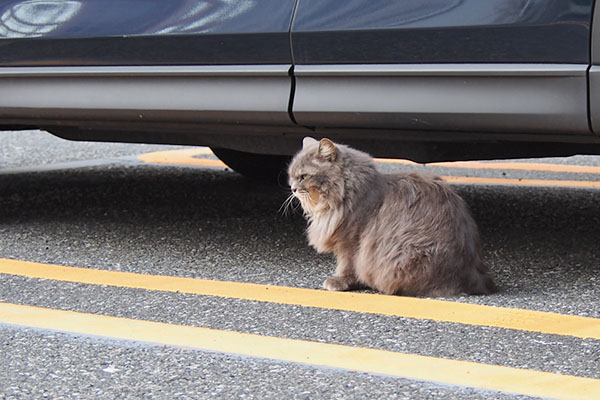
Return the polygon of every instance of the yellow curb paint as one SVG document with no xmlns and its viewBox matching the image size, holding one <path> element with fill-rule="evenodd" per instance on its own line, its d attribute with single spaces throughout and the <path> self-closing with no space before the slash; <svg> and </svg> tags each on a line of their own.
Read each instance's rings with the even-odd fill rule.
<svg viewBox="0 0 600 400">
<path fill-rule="evenodd" d="M 324 367 L 329 367 L 453 385 L 465 386 L 555 399 L 600 399 L 600 380 L 545 372 L 484 364 L 349 346 L 264 336 L 259 335 L 122 318 L 42 308 L 4 303 L 0 303 L 0 320 L 8 324 L 127 340 L 137 341 L 278 360 Z"/>
<path fill-rule="evenodd" d="M 337 292 L 236 282 L 229 282 L 177 277 L 148 275 L 142 274 L 62 266 L 6 259 L 0 259 L 0 273 L 34 278 L 90 284 L 202 295 L 329 309 L 447 322 L 511 329 L 586 338 L 600 339 L 600 319 L 536 311 L 489 306 L 430 299 L 347 292 Z"/>
<path fill-rule="evenodd" d="M 209 148 L 192 148 L 186 149 L 161 151 L 143 154 L 137 157 L 139 160 L 148 163 L 171 164 L 196 166 L 213 167 L 227 167 L 224 163 L 219 160 L 203 158 L 196 158 L 196 156 L 203 155 L 211 155 L 212 153 Z"/>
</svg>

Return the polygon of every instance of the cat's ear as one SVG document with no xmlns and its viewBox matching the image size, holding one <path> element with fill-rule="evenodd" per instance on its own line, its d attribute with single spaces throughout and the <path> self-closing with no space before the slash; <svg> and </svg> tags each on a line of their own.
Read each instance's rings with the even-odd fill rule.
<svg viewBox="0 0 600 400">
<path fill-rule="evenodd" d="M 313 144 L 317 143 L 317 140 L 311 137 L 305 137 L 303 140 L 303 149 L 305 149 L 309 146 Z"/>
<path fill-rule="evenodd" d="M 335 161 L 337 154 L 337 150 L 335 144 L 330 140 L 326 138 L 322 138 L 319 143 L 318 153 L 320 157 L 326 160 L 331 161 Z"/>
</svg>

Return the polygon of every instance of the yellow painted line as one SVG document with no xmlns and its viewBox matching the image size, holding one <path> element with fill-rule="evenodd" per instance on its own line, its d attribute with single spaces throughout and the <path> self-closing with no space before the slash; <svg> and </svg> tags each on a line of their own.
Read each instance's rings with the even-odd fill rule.
<svg viewBox="0 0 600 400">
<path fill-rule="evenodd" d="M 195 158 L 196 156 L 203 155 L 208 155 L 212 154 L 209 148 L 192 148 L 188 149 L 172 150 L 154 152 L 143 154 L 138 156 L 138 159 L 147 163 L 171 164 L 196 166 L 213 167 L 227 167 L 224 163 L 219 160 L 203 158 Z"/>
<path fill-rule="evenodd" d="M 467 161 L 469 162 L 453 162 L 422 164 L 426 166 L 435 166 L 448 168 L 508 170 L 518 170 L 541 171 L 595 174 L 600 174 L 600 167 L 571 165 L 534 163 L 512 163 Z M 478 177 L 452 176 L 441 176 L 442 179 L 452 184 L 502 185 L 519 186 L 582 188 L 589 188 L 596 189 L 600 188 L 600 181 L 574 180 L 515 179 Z M 195 158 L 196 156 L 212 154 L 209 148 L 192 148 L 190 149 L 159 151 L 138 156 L 139 160 L 149 163 L 153 163 L 223 168 L 228 167 L 219 160 L 204 158 Z M 387 159 L 377 158 L 376 162 L 409 165 L 419 165 L 409 160 L 395 159 Z"/>
<path fill-rule="evenodd" d="M 544 187 L 554 187 L 577 188 L 589 188 L 596 189 L 600 188 L 600 181 L 568 180 L 553 180 L 531 179 L 513 179 L 499 178 L 477 177 L 453 176 L 442 176 L 441 178 L 445 181 L 452 184 L 463 184 L 486 185 L 499 185 L 522 186 L 533 187 L 531 186 Z"/>
<path fill-rule="evenodd" d="M 492 162 L 470 161 L 442 162 L 419 164 L 412 161 L 403 159 L 375 158 L 375 161 L 380 163 L 410 165 L 420 165 L 445 168 L 468 169 L 503 170 L 538 171 L 565 173 L 594 174 L 600 174 L 600 166 L 593 166 L 562 164 L 540 163 L 510 162 Z M 194 157 L 201 155 L 209 155 L 213 154 L 208 147 L 161 151 L 141 155 L 137 157 L 142 161 L 150 163 L 159 163 L 222 167 L 226 165 L 220 161 L 212 159 L 199 159 Z"/>
<path fill-rule="evenodd" d="M 600 380 L 545 372 L 461 361 L 365 348 L 281 338 L 147 321 L 41 308 L 0 302 L 0 320 L 9 324 L 81 334 L 136 341 L 278 360 L 324 367 L 329 367 L 453 385 L 465 386 L 548 398 L 581 400 L 600 398 Z"/>
<path fill-rule="evenodd" d="M 489 306 L 430 299 L 347 292 L 337 292 L 236 282 L 228 282 L 178 277 L 149 275 L 133 273 L 61 266 L 6 259 L 0 259 L 0 273 L 43 279 L 91 284 L 221 297 L 348 311 L 473 325 L 494 327 L 586 338 L 600 339 L 600 319 L 536 311 Z"/>
<path fill-rule="evenodd" d="M 593 166 L 562 164 L 540 163 L 512 162 L 492 162 L 470 161 L 439 162 L 424 164 L 419 164 L 412 161 L 400 159 L 376 158 L 375 161 L 383 163 L 407 165 L 421 165 L 446 168 L 469 169 L 504 170 L 537 171 L 565 173 L 596 174 L 600 174 L 600 166 Z"/>
</svg>

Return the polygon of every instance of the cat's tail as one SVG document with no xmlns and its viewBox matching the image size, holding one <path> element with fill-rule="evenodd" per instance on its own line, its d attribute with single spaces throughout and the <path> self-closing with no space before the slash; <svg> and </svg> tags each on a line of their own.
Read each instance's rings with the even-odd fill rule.
<svg viewBox="0 0 600 400">
<path fill-rule="evenodd" d="M 500 291 L 494 282 L 490 272 L 488 268 L 484 263 L 480 261 L 473 272 L 470 277 L 469 287 L 467 293 L 475 295 L 479 295 L 492 294 Z"/>
<path fill-rule="evenodd" d="M 486 292 L 483 294 L 490 294 L 497 293 L 499 290 L 497 286 L 493 280 L 489 272 L 488 272 L 481 278 L 483 278 L 483 282 Z"/>
</svg>

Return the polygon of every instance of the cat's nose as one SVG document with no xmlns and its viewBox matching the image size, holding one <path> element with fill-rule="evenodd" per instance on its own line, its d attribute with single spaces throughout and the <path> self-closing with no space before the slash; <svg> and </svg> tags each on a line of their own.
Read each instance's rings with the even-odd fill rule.
<svg viewBox="0 0 600 400">
<path fill-rule="evenodd" d="M 292 192 L 295 193 L 297 189 L 297 187 L 292 185 L 291 188 Z"/>
</svg>

